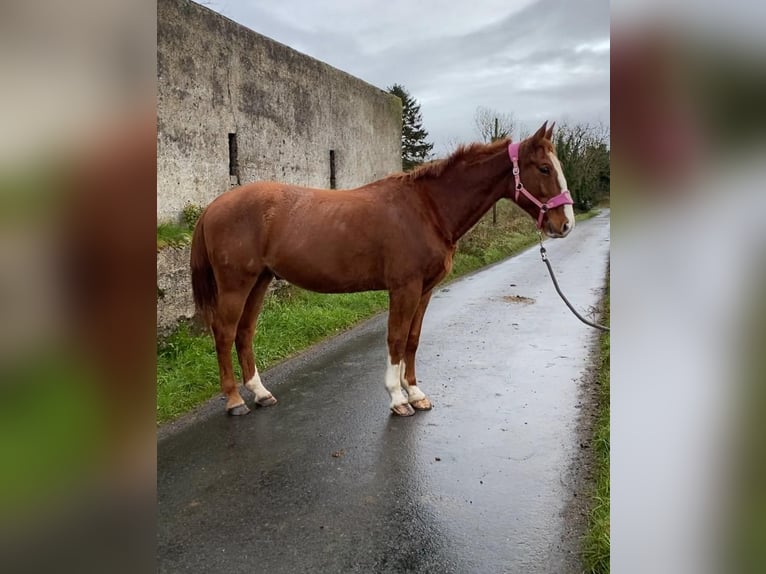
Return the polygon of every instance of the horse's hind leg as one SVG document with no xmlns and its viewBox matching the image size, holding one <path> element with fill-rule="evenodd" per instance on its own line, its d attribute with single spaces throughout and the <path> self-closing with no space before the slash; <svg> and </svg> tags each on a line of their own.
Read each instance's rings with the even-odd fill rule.
<svg viewBox="0 0 766 574">
<path fill-rule="evenodd" d="M 231 350 L 237 328 L 249 290 L 249 285 L 247 290 L 227 291 L 219 292 L 215 316 L 211 325 L 215 341 L 219 370 L 221 389 L 226 398 L 226 405 L 227 413 L 231 415 L 242 415 L 247 414 L 249 410 L 237 388 L 237 384 L 234 378 L 231 356 Z"/>
<path fill-rule="evenodd" d="M 405 350 L 405 367 L 402 371 L 401 375 L 401 386 L 407 394 L 409 404 L 416 410 L 430 410 L 432 406 L 430 401 L 417 385 L 415 370 L 415 357 L 418 347 L 422 324 L 425 313 L 431 297 L 431 290 L 422 296 L 414 316 L 410 327 Z"/>
<path fill-rule="evenodd" d="M 257 322 L 269 284 L 273 278 L 273 274 L 265 270 L 258 278 L 247 299 L 243 313 L 238 325 L 235 341 L 239 363 L 241 367 L 244 385 L 255 395 L 255 404 L 262 406 L 270 406 L 276 404 L 277 400 L 262 384 L 255 362 L 253 347 L 253 339 L 256 329 Z"/>
</svg>

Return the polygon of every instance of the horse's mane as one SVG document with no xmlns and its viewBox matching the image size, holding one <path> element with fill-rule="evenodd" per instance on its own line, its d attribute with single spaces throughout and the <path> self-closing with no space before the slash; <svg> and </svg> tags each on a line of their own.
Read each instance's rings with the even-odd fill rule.
<svg viewBox="0 0 766 574">
<path fill-rule="evenodd" d="M 396 174 L 393 177 L 414 181 L 438 178 L 447 170 L 461 162 L 468 164 L 476 163 L 496 153 L 501 149 L 508 147 L 512 140 L 508 137 L 491 143 L 474 143 L 461 145 L 448 157 L 426 163 L 409 172 Z M 548 139 L 544 139 L 539 142 L 546 150 L 555 153 L 555 146 Z"/>
<path fill-rule="evenodd" d="M 474 143 L 461 145 L 451 154 L 446 158 L 432 161 L 406 173 L 397 174 L 397 177 L 408 179 L 412 181 L 437 178 L 443 175 L 445 171 L 452 167 L 460 162 L 474 163 L 494 154 L 499 150 L 508 146 L 511 141 L 508 137 L 491 143 Z"/>
</svg>

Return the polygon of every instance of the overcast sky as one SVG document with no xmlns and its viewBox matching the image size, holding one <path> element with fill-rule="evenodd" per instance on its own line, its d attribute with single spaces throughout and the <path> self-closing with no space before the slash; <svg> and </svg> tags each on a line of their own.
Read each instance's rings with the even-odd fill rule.
<svg viewBox="0 0 766 574">
<path fill-rule="evenodd" d="M 478 105 L 514 116 L 518 123 L 534 130 L 545 120 L 609 124 L 609 80 L 610 20 L 608 0 L 320 0 L 206 0 L 206 6 L 251 29 L 360 78 L 383 89 L 400 82 L 420 103 L 422 115 L 437 157 L 451 150 L 455 144 L 479 140 L 473 120 Z"/>
</svg>

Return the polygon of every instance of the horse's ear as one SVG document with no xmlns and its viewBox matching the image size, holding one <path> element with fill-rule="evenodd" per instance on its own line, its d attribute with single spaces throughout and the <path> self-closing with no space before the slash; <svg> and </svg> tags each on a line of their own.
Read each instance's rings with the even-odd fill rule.
<svg viewBox="0 0 766 574">
<path fill-rule="evenodd" d="M 542 140 L 545 136 L 547 128 L 547 121 L 543 123 L 543 124 L 535 133 L 532 137 L 533 141 L 538 141 Z"/>
<path fill-rule="evenodd" d="M 555 121 L 553 121 L 547 130 L 544 137 L 550 141 L 554 140 L 553 139 L 553 129 L 555 125 Z"/>
</svg>

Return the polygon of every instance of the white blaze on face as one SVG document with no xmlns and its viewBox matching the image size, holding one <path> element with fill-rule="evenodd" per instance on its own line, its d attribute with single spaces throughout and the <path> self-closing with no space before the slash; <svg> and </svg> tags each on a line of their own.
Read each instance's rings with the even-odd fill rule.
<svg viewBox="0 0 766 574">
<path fill-rule="evenodd" d="M 391 408 L 408 403 L 407 399 L 402 391 L 401 382 L 404 372 L 404 361 L 394 364 L 391 363 L 391 358 L 389 357 L 385 378 L 385 386 L 391 397 Z"/>
<path fill-rule="evenodd" d="M 549 158 L 556 172 L 557 180 L 562 191 L 568 189 L 563 170 L 560 162 L 554 153 L 548 152 Z M 575 218 L 572 205 L 564 205 L 564 213 L 569 223 L 569 231 L 575 228 Z"/>
</svg>

